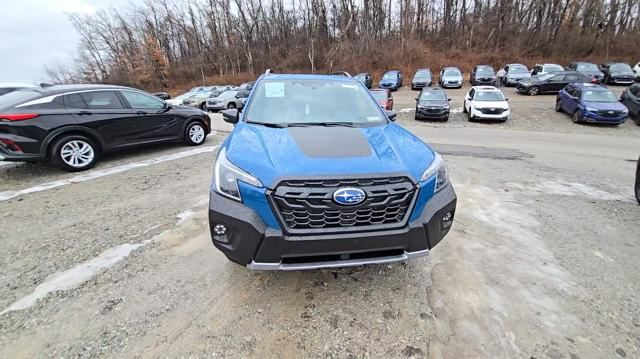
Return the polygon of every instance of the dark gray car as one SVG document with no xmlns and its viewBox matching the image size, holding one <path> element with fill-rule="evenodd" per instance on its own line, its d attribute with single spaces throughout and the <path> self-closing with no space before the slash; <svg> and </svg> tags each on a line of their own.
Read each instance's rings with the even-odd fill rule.
<svg viewBox="0 0 640 359">
<path fill-rule="evenodd" d="M 430 68 L 424 68 L 422 69 L 418 69 L 414 75 L 412 80 L 411 85 L 412 90 L 416 90 L 431 86 L 432 84 L 432 76 Z"/>
<path fill-rule="evenodd" d="M 520 81 L 528 79 L 531 77 L 529 70 L 525 65 L 516 63 L 511 63 L 513 64 L 508 64 L 503 67 L 505 74 L 504 81 L 504 85 L 509 86 L 514 86 Z"/>
</svg>

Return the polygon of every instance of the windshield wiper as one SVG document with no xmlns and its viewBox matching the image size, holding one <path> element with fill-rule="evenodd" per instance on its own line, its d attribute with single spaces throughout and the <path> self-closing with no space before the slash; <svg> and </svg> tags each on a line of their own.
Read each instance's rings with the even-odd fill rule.
<svg viewBox="0 0 640 359">
<path fill-rule="evenodd" d="M 273 128 L 284 128 L 289 127 L 289 125 L 285 123 L 271 123 L 252 121 L 245 121 L 245 123 L 252 124 L 260 125 Z"/>
<path fill-rule="evenodd" d="M 351 122 L 313 122 L 311 123 L 287 123 L 288 127 L 311 127 L 315 126 L 334 127 L 355 127 L 355 123 Z"/>
</svg>

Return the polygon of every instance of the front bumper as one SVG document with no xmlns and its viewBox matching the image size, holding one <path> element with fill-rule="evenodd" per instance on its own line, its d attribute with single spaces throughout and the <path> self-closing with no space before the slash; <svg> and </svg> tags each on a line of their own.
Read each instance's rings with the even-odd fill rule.
<svg viewBox="0 0 640 359">
<path fill-rule="evenodd" d="M 474 84 L 474 85 L 479 86 L 495 86 L 497 82 L 497 79 L 485 80 L 479 79 L 475 79 Z"/>
<path fill-rule="evenodd" d="M 436 114 L 436 112 L 431 112 L 427 109 L 421 108 L 416 109 L 415 118 L 418 119 L 441 120 L 443 120 L 448 119 L 450 114 L 450 110 L 448 109 L 439 110 Z"/>
<path fill-rule="evenodd" d="M 399 84 L 386 84 L 380 83 L 379 86 L 380 88 L 387 89 L 397 90 L 400 87 Z"/>
<path fill-rule="evenodd" d="M 626 122 L 628 115 L 622 115 L 614 117 L 609 117 L 600 115 L 596 113 L 590 112 L 585 112 L 583 116 L 583 121 L 591 123 L 614 124 L 621 124 Z"/>
<path fill-rule="evenodd" d="M 422 82 L 415 82 L 411 84 L 412 89 L 417 89 L 424 88 L 430 86 L 430 83 Z"/>
<path fill-rule="evenodd" d="M 252 269 L 294 270 L 342 267 L 369 264 L 394 262 L 427 255 L 444 237 L 450 230 L 455 212 L 457 198 L 452 186 L 448 185 L 429 200 L 420 214 L 412 221 L 402 228 L 366 232 L 296 236 L 289 235 L 280 229 L 267 225 L 255 210 L 243 204 L 219 195 L 213 191 L 210 195 L 209 218 L 213 244 L 226 255 L 229 260 Z M 223 224 L 227 229 L 227 234 L 221 237 L 215 234 L 213 230 L 216 224 Z M 443 218 L 447 213 L 451 214 L 449 221 L 443 223 Z"/>
<path fill-rule="evenodd" d="M 634 79 L 633 77 L 627 78 L 617 78 L 613 77 L 610 79 L 610 83 L 614 84 L 625 85 L 630 85 L 634 83 Z"/>
<path fill-rule="evenodd" d="M 208 104 L 207 102 L 206 108 L 211 111 L 213 110 L 217 111 L 221 110 L 226 109 L 226 106 L 223 104 Z"/>
<path fill-rule="evenodd" d="M 475 120 L 488 120 L 505 121 L 509 119 L 510 115 L 510 110 L 505 111 L 500 114 L 486 114 L 476 109 L 472 109 L 472 114 Z"/>
<path fill-rule="evenodd" d="M 441 86 L 444 88 L 460 88 L 463 86 L 463 82 L 462 81 L 458 82 L 452 82 L 444 81 L 446 82 L 442 82 Z"/>
</svg>

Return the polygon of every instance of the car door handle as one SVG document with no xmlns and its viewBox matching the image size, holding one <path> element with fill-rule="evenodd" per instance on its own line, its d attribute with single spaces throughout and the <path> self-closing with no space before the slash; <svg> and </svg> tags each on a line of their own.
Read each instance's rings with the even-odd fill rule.
<svg viewBox="0 0 640 359">
<path fill-rule="evenodd" d="M 80 111 L 79 110 L 78 115 L 92 115 L 92 112 L 88 111 Z"/>
<path fill-rule="evenodd" d="M 148 113 L 144 111 L 137 111 L 136 114 L 139 115 L 145 115 Z"/>
</svg>

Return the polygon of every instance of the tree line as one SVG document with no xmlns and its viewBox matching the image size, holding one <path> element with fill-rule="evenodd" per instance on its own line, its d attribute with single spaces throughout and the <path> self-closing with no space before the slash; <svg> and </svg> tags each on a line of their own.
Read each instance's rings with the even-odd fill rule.
<svg viewBox="0 0 640 359">
<path fill-rule="evenodd" d="M 84 82 L 113 83 L 152 89 L 170 88 L 180 83 L 194 82 L 209 83 L 215 78 L 253 78 L 268 68 L 280 71 L 319 73 L 338 70 L 378 72 L 392 68 L 408 71 L 428 66 L 435 72 L 443 65 L 458 65 L 467 72 L 473 64 L 487 63 L 497 66 L 509 62 L 533 63 L 555 61 L 563 64 L 575 60 L 590 60 L 600 62 L 607 60 L 640 61 L 640 0 L 187 0 L 147 0 L 127 7 L 103 9 L 91 15 L 70 14 L 70 20 L 81 37 L 74 67 L 51 65 L 46 68 L 47 75 L 55 82 Z"/>
</svg>

